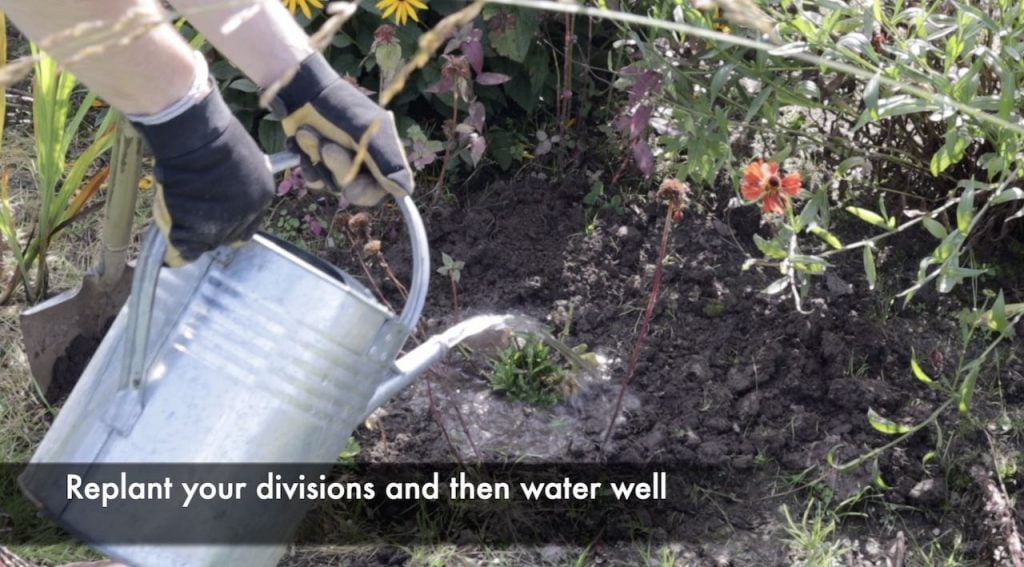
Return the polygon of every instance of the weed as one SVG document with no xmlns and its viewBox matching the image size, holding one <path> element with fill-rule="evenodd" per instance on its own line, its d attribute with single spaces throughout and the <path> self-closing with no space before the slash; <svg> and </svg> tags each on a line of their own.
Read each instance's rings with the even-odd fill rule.
<svg viewBox="0 0 1024 567">
<path fill-rule="evenodd" d="M 464 267 L 465 263 L 454 259 L 449 255 L 442 252 L 442 257 L 443 265 L 436 270 L 438 274 L 448 277 L 451 285 L 451 289 L 455 321 L 458 322 L 461 318 L 458 297 L 458 285 L 461 279 L 461 272 Z"/>
<path fill-rule="evenodd" d="M 351 464 L 355 462 L 355 458 L 361 451 L 361 447 L 354 436 L 350 436 L 347 440 L 345 445 L 339 454 L 338 460 L 337 462 L 341 464 Z"/>
<path fill-rule="evenodd" d="M 811 499 L 798 521 L 792 517 L 787 506 L 783 505 L 782 510 L 786 520 L 786 529 L 789 545 L 800 564 L 809 567 L 828 567 L 842 565 L 841 558 L 849 551 L 843 543 L 834 539 L 837 523 L 835 516 L 818 501 Z"/>
<path fill-rule="evenodd" d="M 513 399 L 540 406 L 550 406 L 563 399 L 572 385 L 570 374 L 553 360 L 551 349 L 537 335 L 527 334 L 514 337 L 510 346 L 500 351 L 497 358 L 492 361 L 492 370 L 489 380 L 491 387 Z"/>
</svg>

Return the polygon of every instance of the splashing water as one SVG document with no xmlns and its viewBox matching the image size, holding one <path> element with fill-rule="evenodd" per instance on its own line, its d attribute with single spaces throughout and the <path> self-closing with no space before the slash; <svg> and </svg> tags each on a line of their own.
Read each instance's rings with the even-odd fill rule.
<svg viewBox="0 0 1024 567">
<path fill-rule="evenodd" d="M 453 369 L 437 379 L 433 393 L 438 408 L 444 417 L 445 426 L 453 441 L 465 456 L 473 456 L 467 433 L 484 459 L 498 455 L 549 459 L 566 458 L 573 448 L 591 446 L 596 435 L 605 428 L 619 388 L 608 379 L 606 361 L 599 356 L 597 364 L 587 361 L 565 343 L 552 335 L 543 323 L 534 318 L 515 314 L 479 315 L 466 320 L 436 337 L 447 348 L 451 348 L 465 340 L 492 331 L 532 333 L 562 355 L 574 368 L 578 390 L 561 403 L 549 408 L 538 408 L 494 394 L 484 376 L 463 373 Z M 427 410 L 428 397 L 422 390 L 411 398 L 417 412 Z M 626 406 L 636 405 L 636 399 L 627 395 Z M 421 382 L 415 387 L 426 388 L 425 382 Z"/>
</svg>

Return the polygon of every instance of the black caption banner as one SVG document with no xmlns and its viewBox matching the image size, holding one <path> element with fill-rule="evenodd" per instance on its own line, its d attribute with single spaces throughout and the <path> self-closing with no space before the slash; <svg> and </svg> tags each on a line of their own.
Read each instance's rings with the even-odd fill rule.
<svg viewBox="0 0 1024 567">
<path fill-rule="evenodd" d="M 658 542 L 693 512 L 683 468 L 669 463 L 640 465 L 596 464 L 369 465 L 269 464 L 70 464 L 20 465 L 18 481 L 24 494 L 49 518 L 86 542 L 98 544 L 146 543 L 161 544 L 242 544 L 273 543 L 328 544 L 387 543 L 397 544 L 482 543 L 493 545 L 561 543 L 588 544 L 596 539 Z M 0 536 L 7 544 L 32 544 L 14 527 Z"/>
</svg>

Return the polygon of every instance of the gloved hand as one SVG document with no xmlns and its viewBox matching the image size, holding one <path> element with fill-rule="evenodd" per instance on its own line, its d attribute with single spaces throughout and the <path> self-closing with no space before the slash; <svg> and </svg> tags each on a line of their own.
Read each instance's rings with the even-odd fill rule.
<svg viewBox="0 0 1024 567">
<path fill-rule="evenodd" d="M 362 206 L 374 206 L 388 193 L 397 196 L 410 195 L 414 188 L 413 177 L 391 113 L 386 111 L 338 75 L 319 52 L 304 59 L 293 79 L 279 91 L 271 104 L 271 111 L 281 119 L 290 149 L 300 154 L 305 184 L 312 189 L 324 189 L 344 195 L 351 203 Z M 369 138 L 362 171 L 351 172 L 352 159 L 366 130 L 376 120 L 377 130 Z"/>
<path fill-rule="evenodd" d="M 217 89 L 213 88 L 209 94 L 183 113 L 166 122 L 150 125 L 133 123 L 153 152 L 155 159 L 155 177 L 158 187 L 154 208 L 154 219 L 169 242 L 165 262 L 174 266 L 195 260 L 203 253 L 224 244 L 248 239 L 252 236 L 274 194 L 273 178 L 265 155 L 230 111 Z"/>
</svg>

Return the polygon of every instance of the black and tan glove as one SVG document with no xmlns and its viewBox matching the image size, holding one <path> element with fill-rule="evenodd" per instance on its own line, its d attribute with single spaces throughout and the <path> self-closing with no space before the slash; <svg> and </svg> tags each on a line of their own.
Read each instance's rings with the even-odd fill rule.
<svg viewBox="0 0 1024 567">
<path fill-rule="evenodd" d="M 270 106 L 274 115 L 280 117 L 291 150 L 300 154 L 305 184 L 312 189 L 325 189 L 344 196 L 351 203 L 362 206 L 373 206 L 389 193 L 395 196 L 410 195 L 414 188 L 413 177 L 391 113 L 386 111 L 337 74 L 321 54 L 315 53 L 304 60 L 292 80 L 279 91 Z M 352 172 L 353 159 L 368 128 L 374 123 L 377 129 L 368 137 L 367 151 L 359 172 Z"/>
<path fill-rule="evenodd" d="M 150 147 L 155 158 L 155 177 L 158 187 L 154 207 L 154 220 L 168 240 L 167 263 L 174 266 L 195 260 L 203 253 L 224 244 L 245 240 L 252 236 L 274 194 L 274 183 L 265 155 L 230 111 L 215 87 L 211 92 L 183 113 L 163 123 L 148 125 L 132 122 Z"/>
</svg>

